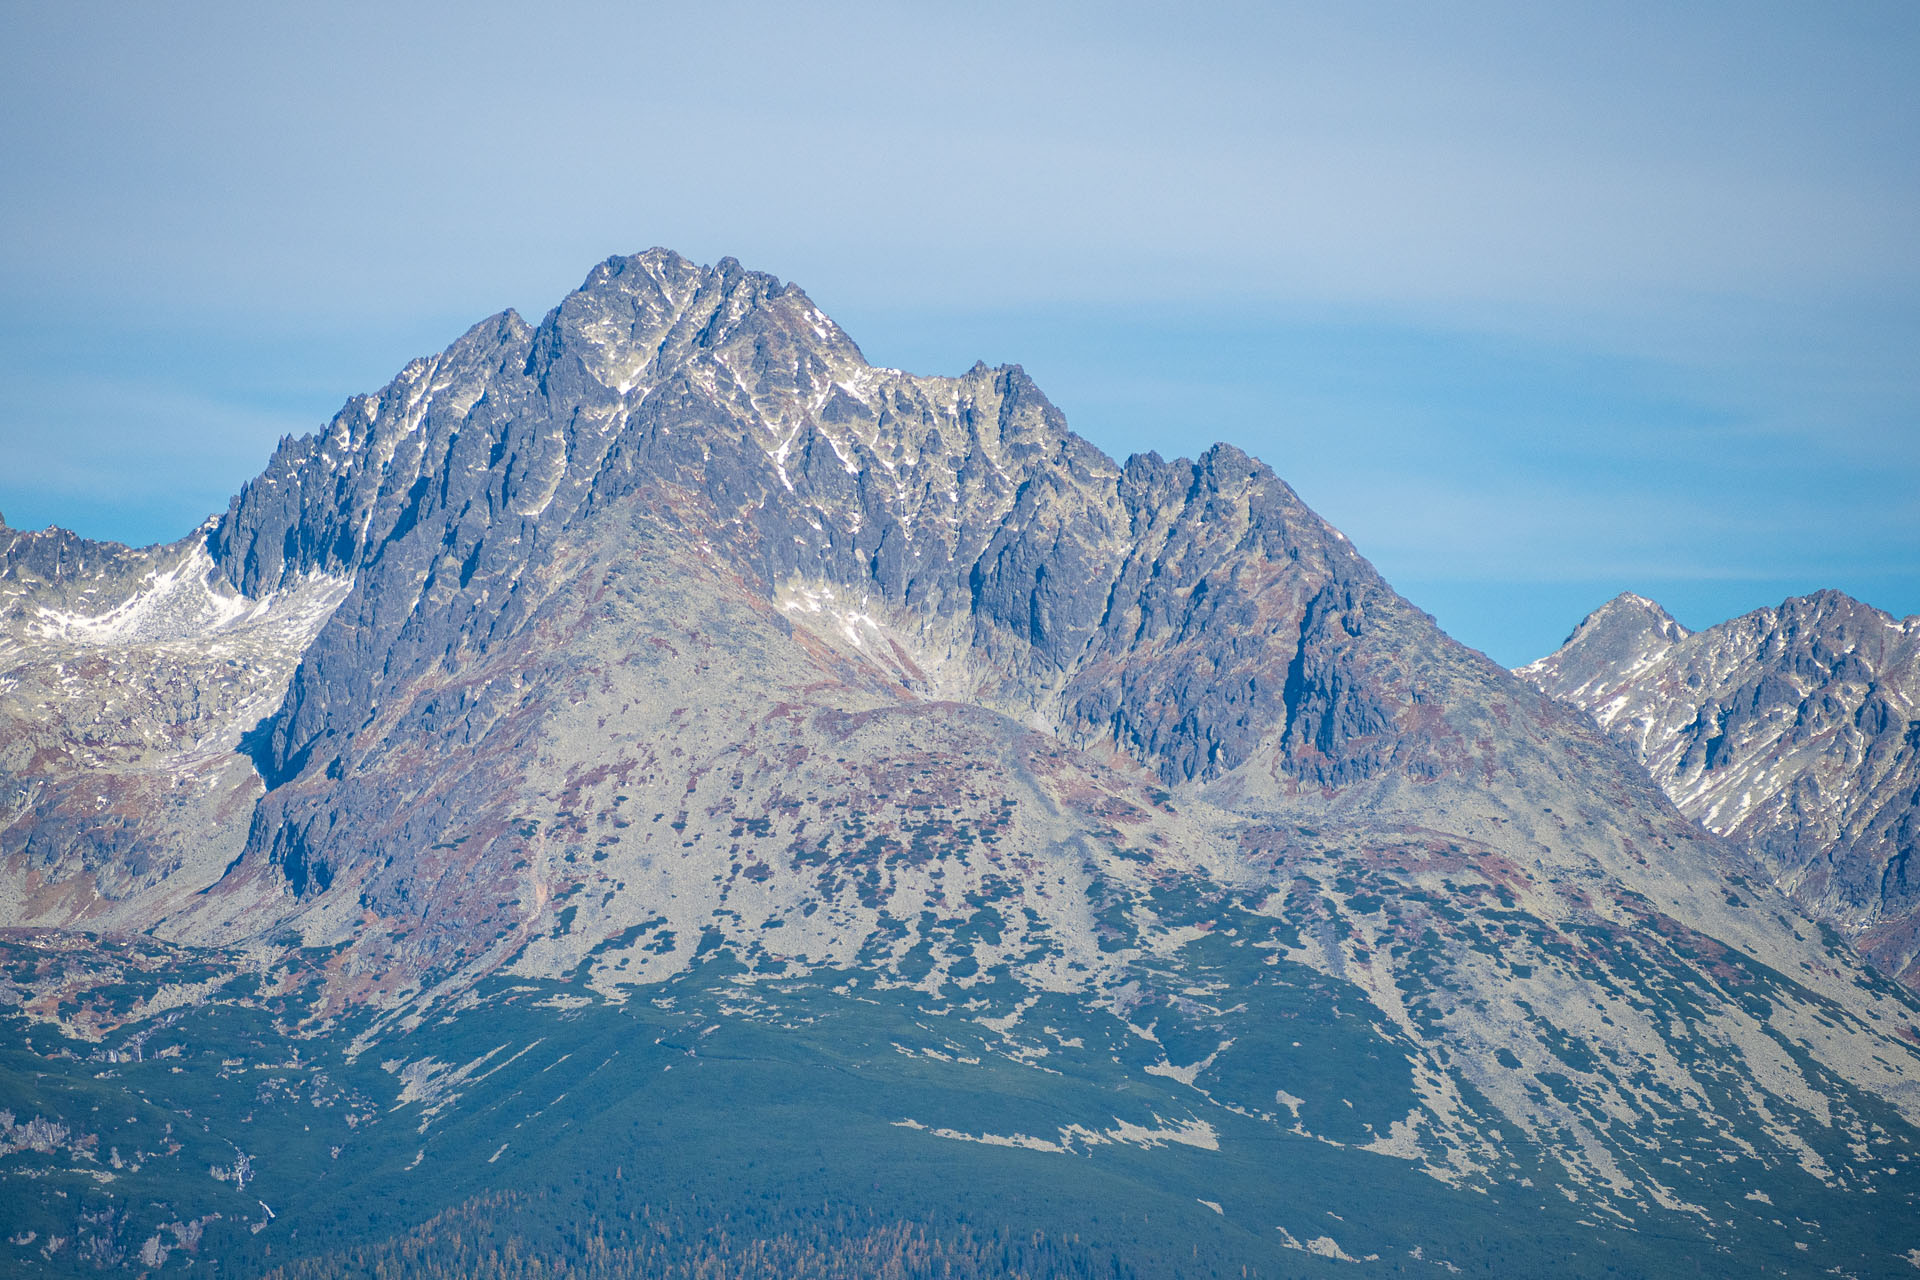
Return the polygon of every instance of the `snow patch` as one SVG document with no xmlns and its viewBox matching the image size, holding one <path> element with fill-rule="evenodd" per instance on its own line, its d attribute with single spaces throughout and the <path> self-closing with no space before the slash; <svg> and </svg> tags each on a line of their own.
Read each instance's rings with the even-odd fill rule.
<svg viewBox="0 0 1920 1280">
<path fill-rule="evenodd" d="M 312 634 L 346 595 L 353 581 L 346 575 L 308 574 L 289 590 L 272 592 L 255 600 L 233 591 L 221 581 L 203 538 L 185 556 L 170 566 L 150 571 L 130 597 L 102 614 L 87 614 L 37 607 L 33 624 L 42 640 L 81 647 L 112 646 L 197 639 L 271 620 L 310 621 Z"/>
<path fill-rule="evenodd" d="M 932 1128 L 911 1118 L 893 1122 L 893 1126 L 924 1131 L 935 1137 L 978 1144 L 1068 1155 L 1098 1145 L 1127 1144 L 1149 1149 L 1175 1144 L 1216 1151 L 1220 1148 L 1217 1133 L 1207 1121 L 1194 1118 L 1170 1123 L 1155 1114 L 1151 1128 L 1114 1117 L 1114 1127 L 1098 1131 L 1078 1124 L 1060 1127 L 1057 1140 L 1025 1134 L 968 1133 L 950 1128 Z"/>
</svg>

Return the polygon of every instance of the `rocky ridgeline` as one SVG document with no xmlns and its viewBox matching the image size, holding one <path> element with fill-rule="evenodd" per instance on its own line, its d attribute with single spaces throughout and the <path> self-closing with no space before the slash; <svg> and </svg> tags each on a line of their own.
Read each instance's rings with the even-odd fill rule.
<svg viewBox="0 0 1920 1280">
<path fill-rule="evenodd" d="M 1077 436 L 1018 366 L 925 379 L 867 365 L 856 347 L 796 288 L 727 261 L 711 271 L 658 251 L 604 264 L 535 330 L 509 312 L 479 325 L 441 356 L 416 363 L 379 395 L 355 400 L 321 436 L 286 443 L 212 534 L 211 548 L 235 589 L 255 594 L 295 572 L 353 573 L 357 589 L 296 680 L 296 695 L 273 725 L 267 766 L 276 779 L 299 772 L 320 745 L 356 731 L 373 676 L 402 681 L 461 645 L 478 649 L 521 624 L 540 589 L 528 576 L 614 510 L 697 531 L 760 596 L 827 583 L 943 630 L 977 661 L 969 695 L 1130 751 L 1170 782 L 1220 775 L 1246 760 L 1275 721 L 1289 726 L 1289 755 L 1323 781 L 1364 774 L 1379 751 L 1363 741 L 1386 715 L 1358 682 L 1340 683 L 1301 637 L 1336 649 L 1343 617 L 1385 591 L 1374 572 L 1265 467 L 1226 445 L 1172 464 L 1150 454 L 1121 467 Z"/>
<path fill-rule="evenodd" d="M 1566 793 L 1562 761 L 1661 824 L 1658 794 L 1587 725 L 1444 637 L 1266 467 L 1222 444 L 1191 461 L 1138 457 L 1121 467 L 1080 438 L 1017 366 L 928 379 L 876 367 L 796 288 L 726 260 L 711 270 L 659 250 L 603 264 L 536 328 L 505 312 L 343 410 L 321 434 L 285 442 L 207 538 L 225 584 L 251 600 L 316 576 L 353 585 L 294 670 L 287 698 L 248 740 L 267 786 L 239 865 L 217 894 L 260 930 L 288 890 L 304 905 L 345 876 L 358 900 L 408 934 L 406 967 L 444 972 L 516 949 L 551 896 L 580 884 L 538 884 L 550 833 L 578 816 L 556 800 L 588 776 L 665 779 L 668 769 L 561 724 L 595 706 L 595 730 L 627 719 L 629 738 L 651 743 L 675 712 L 710 728 L 716 750 L 758 716 L 748 695 L 790 686 L 795 706 L 817 702 L 821 663 L 894 710 L 940 702 L 996 713 L 1098 760 L 1119 760 L 1241 815 L 1324 805 L 1429 818 L 1445 809 L 1478 835 L 1559 798 L 1566 814 L 1587 802 Z M 726 653 L 660 687 L 619 689 L 674 634 Z M 698 782 L 678 769 L 650 813 L 675 814 Z M 335 941 L 358 917 L 299 911 Z M 810 722 L 788 750 L 821 752 Z M 776 639 L 805 631 L 817 653 Z"/>
<path fill-rule="evenodd" d="M 1897 619 L 1838 592 L 1824 590 L 1690 634 L 1654 602 L 1624 594 L 1589 616 L 1558 651 L 1520 671 L 1539 687 L 1586 710 L 1639 757 L 1686 814 L 1751 849 L 1776 884 L 1813 915 L 1834 925 L 1886 971 L 1920 983 L 1920 868 L 1912 861 L 1920 851 L 1920 618 Z"/>
<path fill-rule="evenodd" d="M 1593 720 L 1447 638 L 1265 466 L 1222 444 L 1193 459 L 1112 461 L 1078 436 L 1017 366 L 925 378 L 876 367 L 796 288 L 727 260 L 710 269 L 658 250 L 604 263 L 536 327 L 503 312 L 277 453 L 202 536 L 140 552 L 38 541 L 13 559 L 3 714 L 46 742 L 5 759 L 14 793 L 0 864 L 11 924 L 124 929 L 299 958 L 330 1015 L 384 1016 L 367 1041 L 466 999 L 487 976 L 574 985 L 569 1001 L 620 1000 L 725 953 L 750 975 L 853 974 L 990 1018 L 1002 1054 L 1043 997 L 1155 1053 L 1152 1072 L 1212 1107 L 1206 1078 L 1257 1018 L 1198 958 L 1215 929 L 1248 989 L 1272 971 L 1368 1009 L 1351 1062 L 1391 1075 L 1404 1108 L 1340 1139 L 1458 1186 L 1520 1185 L 1522 1160 L 1553 1160 L 1567 1196 L 1619 1216 L 1696 1212 L 1734 1149 L 1847 1193 L 1891 1177 L 1872 1145 L 1920 1114 L 1914 1004 L 1808 925 L 1740 848 L 1699 828 Z M 1344 1082 L 1319 1078 L 1231 1113 L 1313 1138 L 1353 1123 Z M 95 738 L 122 744 L 129 791 L 93 790 Z M 1149 989 L 1178 993 L 1162 1028 L 1140 1009 Z M 1654 626 L 1619 641 L 1636 655 L 1667 635 Z M 169 701 L 176 686 L 200 690 L 201 710 Z"/>
</svg>

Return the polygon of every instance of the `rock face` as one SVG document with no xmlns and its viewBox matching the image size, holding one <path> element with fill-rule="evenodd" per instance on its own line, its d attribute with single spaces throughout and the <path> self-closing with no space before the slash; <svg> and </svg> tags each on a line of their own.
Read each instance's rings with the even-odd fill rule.
<svg viewBox="0 0 1920 1280">
<path fill-rule="evenodd" d="M 1576 1236 L 1612 1222 L 1696 1233 L 1790 1196 L 1805 1211 L 1866 1189 L 1905 1206 L 1920 1100 L 1917 1006 L 1800 916 L 1741 848 L 1700 829 L 1593 720 L 1448 639 L 1265 466 L 1222 444 L 1193 459 L 1112 461 L 1076 435 L 1018 366 L 927 378 L 875 367 L 800 290 L 727 260 L 710 269 L 661 250 L 607 261 L 535 327 L 503 312 L 278 452 L 221 517 L 179 544 L 140 551 L 7 531 L 0 708 L 7 732 L 0 880 L 10 926 L 145 933 L 108 1000 L 82 999 L 67 960 L 22 961 L 19 1003 L 76 1036 L 103 1036 L 184 996 L 126 996 L 172 962 L 153 948 L 222 948 L 206 983 L 248 956 L 263 992 L 315 984 L 314 1036 L 354 1028 L 343 1071 L 375 1042 L 427 1123 L 515 1057 L 448 1065 L 461 1009 L 541 991 L 554 1009 L 699 1008 L 707 1028 L 777 1027 L 739 1063 L 881 1005 L 902 1011 L 861 1080 L 921 1082 L 934 1061 L 1009 1072 L 993 1092 L 1053 1100 L 983 1136 L 970 1116 L 889 1115 L 863 1140 L 1060 1153 L 1098 1146 L 1226 1145 L 1253 1170 L 1266 1143 L 1418 1170 L 1445 1219 L 1510 1194 L 1529 1225 L 1564 1199 Z M 1893 1227 L 1808 1255 L 1825 1266 L 1891 1255 Z M 1344 1246 L 1273 1220 L 1249 1237 L 1338 1258 Z M 1644 619 L 1595 653 L 1643 655 L 1677 634 Z M 415 1166 L 387 1147 L 365 1177 L 401 1177 Z M 1148 1089 L 1160 1110 L 1097 1113 Z M 1754 1256 L 1801 1265 L 1777 1240 Z"/>
<path fill-rule="evenodd" d="M 877 368 L 796 288 L 725 261 L 711 271 L 659 252 L 605 263 L 536 329 L 507 312 L 345 409 L 322 435 L 286 443 L 205 537 L 218 588 L 246 600 L 277 598 L 309 581 L 353 584 L 294 669 L 286 698 L 248 740 L 268 791 L 253 813 L 243 859 L 179 929 L 207 938 L 294 921 L 309 942 L 369 948 L 390 932 L 397 950 L 367 962 L 394 981 L 441 982 L 519 953 L 555 895 L 584 895 L 577 931 L 621 874 L 559 871 L 544 849 L 639 778 L 695 847 L 706 817 L 749 810 L 802 841 L 807 820 L 777 811 L 798 780 L 820 795 L 863 790 L 845 768 L 824 769 L 817 712 L 825 677 L 847 687 L 832 712 L 991 726 L 952 755 L 1004 752 L 995 741 L 1014 723 L 1073 750 L 1071 770 L 1103 761 L 1249 818 L 1327 807 L 1425 820 L 1448 811 L 1474 836 L 1558 802 L 1562 814 L 1592 803 L 1561 780 L 1575 772 L 1670 838 L 1658 793 L 1586 724 L 1447 640 L 1269 470 L 1228 445 L 1170 464 L 1151 454 L 1119 467 L 1077 436 L 1018 367 L 925 379 Z M 762 735 L 770 690 L 795 709 L 779 750 L 789 770 L 708 797 L 702 786 L 749 729 Z M 583 945 L 652 917 L 659 894 L 617 890 Z M 643 855 L 652 875 L 711 877 L 702 856 Z M 725 893 L 676 921 L 682 960 Z M 670 769 L 657 758 L 662 742 L 715 754 Z M 1694 880 L 1712 879 L 1721 852 L 1699 844 Z"/>
<path fill-rule="evenodd" d="M 1584 709 L 1639 757 L 1686 814 L 1749 848 L 1779 887 L 1816 918 L 1830 922 L 1880 966 L 1911 984 L 1920 983 L 1920 739 L 1920 618 L 1897 619 L 1836 591 L 1822 591 L 1691 634 L 1645 598 L 1623 594 L 1587 618 L 1558 652 L 1520 671 L 1541 688 Z"/>
</svg>

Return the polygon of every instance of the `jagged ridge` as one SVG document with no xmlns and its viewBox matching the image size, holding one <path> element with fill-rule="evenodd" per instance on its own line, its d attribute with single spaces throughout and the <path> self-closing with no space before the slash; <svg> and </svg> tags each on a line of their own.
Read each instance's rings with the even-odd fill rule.
<svg viewBox="0 0 1920 1280">
<path fill-rule="evenodd" d="M 1901 621 L 1836 591 L 1820 591 L 1691 634 L 1641 597 L 1622 596 L 1591 615 L 1556 653 L 1521 670 L 1540 687 L 1587 710 L 1640 757 L 1685 812 L 1716 832 L 1741 840 L 1757 854 L 1776 883 L 1813 914 L 1834 924 L 1889 972 L 1920 982 L 1920 878 L 1911 867 L 1920 845 L 1920 617 Z"/>
<path fill-rule="evenodd" d="M 1291 1120 L 1476 1190 L 1520 1178 L 1522 1151 L 1558 1162 L 1567 1192 L 1619 1215 L 1694 1213 L 1737 1144 L 1832 1189 L 1892 1186 L 1868 1143 L 1917 1114 L 1912 1006 L 1819 939 L 1734 848 L 1700 830 L 1590 721 L 1446 638 L 1265 467 L 1224 445 L 1191 460 L 1110 460 L 1076 436 L 1016 366 L 927 379 L 876 368 L 796 289 L 727 261 L 710 270 L 657 251 L 604 264 L 536 328 L 505 312 L 279 452 L 206 536 L 211 591 L 256 604 L 326 582 L 345 589 L 257 731 L 217 758 L 256 787 L 241 855 L 149 909 L 144 925 L 169 938 L 315 948 L 328 1017 L 352 1007 L 384 1014 L 360 1045 L 470 997 L 490 973 L 612 1003 L 729 955 L 750 975 L 851 973 L 988 1017 L 1003 1038 L 1043 996 L 1152 1051 L 1151 1071 L 1214 1107 L 1205 1079 L 1238 1039 L 1267 1044 L 1198 958 L 1217 928 L 1241 983 L 1310 981 L 1370 1010 L 1353 1056 L 1393 1106 L 1344 1121 L 1345 1096 L 1233 1095 L 1254 1124 Z M 65 903 L 29 919 L 81 924 L 95 907 Z M 1153 988 L 1166 1026 L 1132 1020 Z"/>
</svg>

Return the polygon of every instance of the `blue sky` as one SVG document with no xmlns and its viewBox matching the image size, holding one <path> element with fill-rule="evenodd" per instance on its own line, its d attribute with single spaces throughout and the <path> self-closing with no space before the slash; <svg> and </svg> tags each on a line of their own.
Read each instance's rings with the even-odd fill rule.
<svg viewBox="0 0 1920 1280">
<path fill-rule="evenodd" d="M 16 527 L 54 523 L 133 542 L 179 537 L 259 469 L 278 436 L 314 429 L 342 403 L 501 306 L 539 315 L 606 255 L 664 243 L 706 262 L 727 254 L 800 283 L 882 364 L 953 373 L 980 359 L 1023 362 L 1080 431 L 1113 453 L 1188 454 L 1224 438 L 1265 459 L 1453 634 L 1511 665 L 1548 651 L 1587 610 L 1623 588 L 1654 596 L 1694 627 L 1826 585 L 1903 615 L 1920 612 L 1920 23 L 1917 5 L 1593 4 L 1055 5 L 338 5 L 334 7 L 0 3 L 0 509 Z"/>
</svg>

